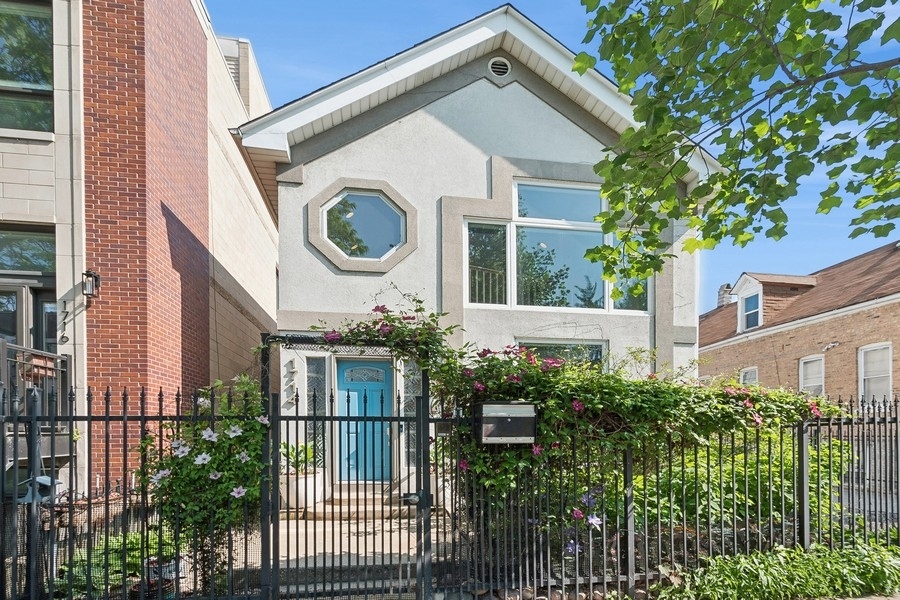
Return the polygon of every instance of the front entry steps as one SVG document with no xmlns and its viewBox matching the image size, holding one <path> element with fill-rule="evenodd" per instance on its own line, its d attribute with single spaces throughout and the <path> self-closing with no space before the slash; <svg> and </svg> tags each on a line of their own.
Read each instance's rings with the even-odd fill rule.
<svg viewBox="0 0 900 600">
<path fill-rule="evenodd" d="M 401 495 L 387 483 L 354 482 L 335 485 L 329 499 L 306 509 L 305 519 L 321 521 L 364 521 L 415 518 L 416 512 L 415 506 L 405 504 L 401 499 Z"/>
</svg>

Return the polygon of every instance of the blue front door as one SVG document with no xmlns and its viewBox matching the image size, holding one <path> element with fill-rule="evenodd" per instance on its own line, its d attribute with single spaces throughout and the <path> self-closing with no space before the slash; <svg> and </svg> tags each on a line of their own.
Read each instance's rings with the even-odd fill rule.
<svg viewBox="0 0 900 600">
<path fill-rule="evenodd" d="M 390 362 L 358 359 L 337 359 L 337 415 L 356 419 L 340 420 L 340 433 L 338 439 L 339 481 L 384 481 L 390 479 L 390 424 L 378 417 L 392 416 L 392 370 Z"/>
</svg>

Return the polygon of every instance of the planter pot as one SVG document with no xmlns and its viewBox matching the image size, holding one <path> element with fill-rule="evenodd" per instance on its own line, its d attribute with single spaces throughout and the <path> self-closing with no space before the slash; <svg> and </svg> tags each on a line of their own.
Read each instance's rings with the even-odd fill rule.
<svg viewBox="0 0 900 600">
<path fill-rule="evenodd" d="M 184 577 L 184 562 L 182 556 L 161 561 L 155 557 L 151 557 L 144 562 L 145 579 L 148 581 L 165 580 L 171 580 Z"/>
<path fill-rule="evenodd" d="M 299 509 L 312 507 L 316 503 L 324 502 L 329 496 L 329 488 L 325 471 L 321 468 L 309 474 L 296 473 L 284 474 L 280 476 L 280 492 L 283 509 Z"/>
<path fill-rule="evenodd" d="M 164 579 L 160 580 L 150 580 L 133 584 L 128 591 L 128 600 L 149 600 L 161 598 L 165 600 L 171 600 L 175 598 L 176 587 L 174 579 Z"/>
</svg>

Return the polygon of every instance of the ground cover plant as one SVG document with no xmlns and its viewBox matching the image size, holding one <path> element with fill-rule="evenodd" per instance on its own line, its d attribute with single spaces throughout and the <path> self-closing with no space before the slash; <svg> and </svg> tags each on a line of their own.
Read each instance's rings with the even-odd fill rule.
<svg viewBox="0 0 900 600">
<path fill-rule="evenodd" d="M 900 590 L 900 547 L 861 546 L 833 549 L 815 545 L 810 550 L 779 548 L 773 551 L 713 558 L 705 567 L 690 572 L 678 573 L 669 571 L 666 583 L 656 587 L 653 596 L 663 600 L 789 600 L 812 598 L 857 597 L 866 594 L 890 595 Z"/>
</svg>

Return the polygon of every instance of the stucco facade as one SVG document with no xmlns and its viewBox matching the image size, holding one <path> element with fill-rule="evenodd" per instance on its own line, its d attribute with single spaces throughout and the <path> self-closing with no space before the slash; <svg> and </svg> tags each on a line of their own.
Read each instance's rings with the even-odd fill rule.
<svg viewBox="0 0 900 600">
<path fill-rule="evenodd" d="M 281 331 L 304 331 L 321 320 L 337 324 L 346 318 L 364 315 L 374 304 L 392 301 L 390 287 L 416 294 L 462 327 L 457 341 L 495 348 L 522 342 L 570 343 L 608 341 L 611 353 L 622 355 L 631 347 L 656 348 L 658 323 L 681 326 L 679 341 L 687 350 L 677 356 L 674 342 L 661 353 L 660 360 L 670 364 L 690 358 L 694 350 L 693 303 L 686 301 L 675 307 L 675 294 L 688 301 L 693 295 L 694 265 L 692 259 L 679 260 L 653 282 L 649 311 L 594 311 L 577 308 L 471 305 L 465 297 L 466 221 L 502 222 L 512 220 L 514 185 L 519 181 L 588 185 L 598 183 L 590 165 L 606 148 L 602 138 L 611 134 L 550 87 L 533 85 L 536 78 L 525 66 L 500 53 L 512 62 L 512 73 L 502 81 L 490 74 L 487 57 L 432 82 L 429 87 L 444 90 L 444 95 L 410 113 L 399 115 L 387 104 L 376 123 L 349 121 L 307 142 L 327 146 L 333 137 L 343 140 L 327 153 L 281 171 L 287 179 L 302 168 L 303 182 L 279 184 L 279 203 L 284 231 L 281 248 L 281 284 L 278 320 Z M 352 176 L 358 188 L 384 180 L 415 205 L 417 216 L 417 249 L 384 274 L 341 272 L 309 242 L 309 225 L 322 217 L 317 211 L 309 212 L 310 201 L 336 181 Z M 292 148 L 294 155 L 307 156 L 307 149 Z M 312 281 L 326 282 L 324 288 L 308 284 Z"/>
<path fill-rule="evenodd" d="M 453 343 L 497 348 L 511 344 L 603 346 L 604 353 L 621 357 L 633 348 L 655 349 L 658 361 L 646 369 L 681 368 L 696 358 L 696 258 L 686 255 L 667 262 L 664 272 L 648 281 L 640 306 L 623 309 L 609 300 L 575 306 L 571 301 L 533 302 L 512 296 L 488 301 L 472 296 L 470 240 L 472 224 L 494 227 L 514 226 L 505 234 L 512 258 L 525 230 L 517 204 L 517 185 L 593 190 L 599 182 L 591 167 L 632 121 L 628 100 L 595 71 L 581 78 L 571 72 L 573 54 L 507 5 L 243 126 L 236 132 L 264 189 L 275 189 L 280 222 L 278 331 L 302 333 L 323 322 L 335 325 L 365 316 L 375 304 L 399 305 L 401 293 L 412 293 L 460 327 Z M 327 237 L 329 211 L 347 190 L 380 194 L 384 189 L 396 211 L 405 214 L 406 239 L 382 259 L 363 260 L 348 254 Z M 587 284 L 603 286 L 600 265 L 589 265 L 580 253 L 561 269 L 585 269 Z M 670 231 L 677 253 L 688 230 L 674 222 Z M 602 203 L 597 193 L 596 208 L 573 236 L 590 229 Z M 302 388 L 303 369 L 284 391 Z M 694 186 L 702 173 L 693 170 L 683 185 Z M 521 275 L 506 273 L 511 290 Z M 538 227 L 566 226 L 565 219 Z"/>
</svg>

